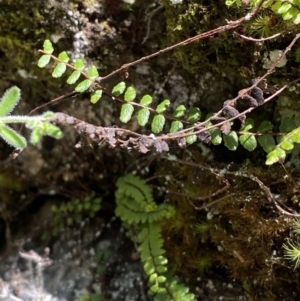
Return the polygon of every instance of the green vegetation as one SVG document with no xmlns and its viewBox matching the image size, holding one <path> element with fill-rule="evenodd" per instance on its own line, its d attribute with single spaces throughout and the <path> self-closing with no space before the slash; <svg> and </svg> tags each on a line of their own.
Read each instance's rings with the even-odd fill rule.
<svg viewBox="0 0 300 301">
<path fill-rule="evenodd" d="M 294 237 L 292 238 L 288 238 L 286 242 L 286 243 L 283 244 L 285 258 L 286 258 L 291 261 L 295 264 L 294 269 L 298 268 L 300 264 L 300 244 L 299 240 L 300 230 L 300 218 L 296 218 L 293 224 L 292 231 L 294 233 Z"/>
<path fill-rule="evenodd" d="M 158 205 L 154 202 L 151 188 L 140 178 L 131 174 L 129 174 L 118 179 L 117 183 L 116 198 L 117 207 L 116 208 L 116 214 L 122 221 L 124 226 L 129 230 L 128 232 L 139 245 L 138 247 L 145 272 L 149 278 L 149 293 L 154 295 L 154 300 L 159 301 L 192 301 L 196 300 L 193 294 L 189 293 L 189 289 L 170 274 L 170 269 L 167 264 L 168 260 L 163 247 L 163 240 L 161 232 L 164 221 L 174 215 L 174 209 L 172 206 L 165 204 Z"/>
<path fill-rule="evenodd" d="M 52 209 L 53 216 L 51 224 L 48 226 L 52 229 L 50 234 L 48 229 L 44 233 L 43 238 L 45 239 L 51 236 L 56 236 L 64 231 L 65 229 L 70 228 L 75 226 L 78 227 L 82 221 L 86 218 L 91 219 L 95 217 L 96 213 L 100 210 L 102 198 L 96 197 L 94 193 L 91 193 L 83 199 L 72 199 L 68 202 L 57 205 L 53 205 L 51 209 Z"/>
<path fill-rule="evenodd" d="M 25 138 L 13 129 L 6 124 L 11 123 L 24 123 L 26 127 L 32 130 L 30 141 L 32 144 L 36 144 L 40 141 L 43 136 L 50 136 L 53 138 L 59 139 L 63 137 L 63 135 L 59 128 L 47 120 L 55 114 L 51 112 L 47 112 L 39 116 L 8 116 L 20 100 L 20 89 L 16 87 L 12 87 L 4 94 L 0 102 L 0 136 L 10 145 L 16 148 L 20 148 L 21 149 L 26 147 L 27 143 Z"/>
<path fill-rule="evenodd" d="M 283 20 L 290 20 L 296 25 L 300 23 L 300 1 L 298 0 L 293 0 L 288 2 L 280 0 L 269 0 L 264 2 L 262 6 L 264 7 L 262 8 L 269 8 L 274 12 L 282 16 Z M 226 5 L 230 6 L 234 4 L 235 4 L 239 7 L 241 7 L 243 1 L 239 0 L 226 0 Z M 257 0 L 249 0 L 249 4 L 253 6 L 257 6 L 261 1 Z"/>
<path fill-rule="evenodd" d="M 288 173 L 283 164 L 287 156 L 300 144 L 299 103 L 298 92 L 300 52 L 298 25 L 300 21 L 300 2 L 295 0 L 289 1 L 270 0 L 262 2 L 255 0 L 250 1 L 230 0 L 221 2 L 187 1 L 176 3 L 164 0 L 165 13 L 172 42 L 180 43 L 158 51 L 155 55 L 174 49 L 176 57 L 188 71 L 212 78 L 211 83 L 220 76 L 233 82 L 244 83 L 245 89 L 228 93 L 230 99 L 221 99 L 220 107 L 207 114 L 198 104 L 183 103 L 170 98 L 156 99 L 154 91 L 140 95 L 133 83 L 127 84 L 125 79 L 119 80 L 111 86 L 104 81 L 110 77 L 154 56 L 150 56 L 125 65 L 102 78 L 96 66 L 86 62 L 83 58 L 73 59 L 69 51 L 62 51 L 55 55 L 52 41 L 45 39 L 37 66 L 51 72 L 52 78 L 61 78 L 70 87 L 74 87 L 71 95 L 88 94 L 90 103 L 100 105 L 104 97 L 114 102 L 119 118 L 107 127 L 90 123 L 62 112 L 47 112 L 37 116 L 10 116 L 20 99 L 20 89 L 15 86 L 7 90 L 0 102 L 0 136 L 8 144 L 16 148 L 24 148 L 28 145 L 25 137 L 8 125 L 12 123 L 20 123 L 31 130 L 30 142 L 36 146 L 44 135 L 59 139 L 64 135 L 56 124 L 71 126 L 84 138 L 97 144 L 144 154 L 153 150 L 161 155 L 150 180 L 155 179 L 152 186 L 122 166 L 121 171 L 107 187 L 115 190 L 115 208 L 114 215 L 120 219 L 129 237 L 136 243 L 143 268 L 148 280 L 149 292 L 156 301 L 196 301 L 196 293 L 186 278 L 195 273 L 200 276 L 214 268 L 222 268 L 252 296 L 259 290 L 267 299 L 284 293 L 283 281 L 288 282 L 300 265 L 299 220 L 293 222 L 293 236 L 284 241 L 296 214 L 299 197 L 299 184 L 292 178 L 298 174 Z M 72 198 L 67 202 L 52 207 L 53 219 L 43 238 L 55 237 L 67 228 L 77 227 L 85 218 L 94 219 L 102 204 L 102 198 L 90 192 L 84 199 Z M 235 155 L 242 148 L 258 157 L 266 154 L 265 167 L 259 160 L 235 167 L 231 165 L 216 167 L 216 163 L 199 154 L 197 146 L 206 144 L 217 150 L 224 146 Z M 110 252 L 99 251 L 96 275 L 101 275 L 106 269 L 104 262 L 111 256 Z M 182 148 L 191 147 L 180 157 L 168 156 L 173 144 Z M 93 169 L 93 163 L 87 162 L 87 169 L 95 183 L 101 178 Z M 105 299 L 101 294 L 83 295 L 80 301 Z M 0 173 L 0 186 L 6 186 L 7 174 Z M 278 102 L 275 109 L 268 105 L 278 95 Z M 152 189 L 157 185 L 163 193 L 158 196 Z M 11 190 L 22 191 L 24 186 L 14 185 Z M 210 91 L 204 84 L 200 89 Z M 6 191 L 0 197 L 8 197 Z M 278 110 L 279 116 L 275 115 L 274 110 Z M 289 265 L 295 266 L 293 272 Z"/>
<path fill-rule="evenodd" d="M 171 105 L 171 101 L 166 99 L 159 103 L 154 110 L 151 106 L 153 99 L 151 95 L 147 94 L 142 97 L 139 102 L 135 102 L 137 94 L 135 89 L 131 86 L 126 88 L 126 82 L 119 82 L 110 92 L 103 87 L 100 83 L 101 79 L 95 66 L 88 67 L 87 69 L 82 59 L 77 59 L 73 64 L 69 64 L 69 57 L 65 51 L 61 52 L 57 57 L 52 54 L 54 50 L 51 41 L 47 40 L 44 43 L 43 54 L 39 60 L 38 65 L 42 68 L 46 67 L 52 58 L 55 62 L 52 74 L 53 77 L 60 77 L 67 71 L 67 67 L 73 70 L 67 80 L 67 84 L 75 84 L 81 77 L 86 78 L 79 82 L 74 90 L 79 93 L 90 91 L 90 102 L 95 103 L 101 99 L 103 93 L 122 103 L 120 114 L 120 122 L 127 124 L 134 116 L 135 107 L 138 109 L 136 117 L 138 125 L 142 127 L 146 126 L 149 121 L 151 113 L 153 116 L 151 124 L 151 129 L 152 133 L 148 137 L 144 136 L 145 143 L 140 143 L 139 151 L 147 153 L 149 144 L 150 146 L 151 135 L 160 133 L 167 128 L 168 132 L 157 137 L 161 142 L 155 146 L 156 150 L 160 152 L 169 150 L 165 141 L 171 139 L 177 141 L 179 145 L 186 144 L 192 144 L 198 141 L 212 142 L 215 145 L 220 145 L 224 140 L 224 144 L 230 151 L 235 151 L 240 143 L 248 151 L 256 150 L 257 144 L 257 140 L 267 154 L 266 164 L 270 165 L 279 161 L 283 162 L 287 152 L 293 149 L 293 143 L 300 143 L 299 134 L 299 128 L 293 128 L 293 132 L 290 124 L 294 121 L 285 122 L 286 126 L 281 126 L 280 129 L 283 138 L 277 141 L 277 146 L 271 132 L 273 126 L 270 121 L 265 120 L 258 127 L 256 132 L 250 131 L 254 126 L 254 119 L 244 117 L 255 108 L 264 104 L 263 93 L 257 86 L 251 92 L 251 96 L 245 93 L 237 97 L 236 100 L 225 102 L 221 115 L 218 113 L 214 114 L 210 113 L 201 123 L 201 108 L 193 107 L 188 110 L 183 103 L 173 109 L 173 114 L 169 115 L 164 113 Z M 231 130 L 234 119 L 240 119 L 242 123 L 238 131 Z M 234 107 L 237 105 L 243 105 L 250 108 L 241 113 Z M 167 126 L 165 125 L 167 120 L 172 122 Z"/>
</svg>

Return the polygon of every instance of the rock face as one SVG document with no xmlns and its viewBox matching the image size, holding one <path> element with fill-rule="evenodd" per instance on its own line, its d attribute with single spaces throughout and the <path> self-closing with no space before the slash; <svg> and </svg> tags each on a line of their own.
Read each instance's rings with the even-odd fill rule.
<svg viewBox="0 0 300 301">
<path fill-rule="evenodd" d="M 70 128 L 64 127 L 65 139 L 58 141 L 46 139 L 36 147 L 29 146 L 13 161 L 7 159 L 12 150 L 0 140 L 0 233 L 3 255 L 0 270 L 3 279 L 0 295 L 15 301 L 37 300 L 41 291 L 34 291 L 41 283 L 24 281 L 33 273 L 19 257 L 19 250 L 42 261 L 50 257 L 54 264 L 44 269 L 44 300 L 62 301 L 69 300 L 87 301 L 92 292 L 94 300 L 102 300 L 102 294 L 114 301 L 146 300 L 147 286 L 134 246 L 128 242 L 118 221 L 113 222 L 113 229 L 106 227 L 113 215 L 115 184 L 117 179 L 130 171 L 156 178 L 158 171 L 167 182 L 153 182 L 170 190 L 181 187 L 180 195 L 170 198 L 160 191 L 156 196 L 159 201 L 178 201 L 177 217 L 166 230 L 166 238 L 173 237 L 167 244 L 167 251 L 174 254 L 174 266 L 184 265 L 184 273 L 189 279 L 191 271 L 195 272 L 194 262 L 198 263 L 197 272 L 206 270 L 207 265 L 202 265 L 201 256 L 221 274 L 230 266 L 232 278 L 242 281 L 249 294 L 268 295 L 270 289 L 279 287 L 284 299 L 286 292 L 277 276 L 260 281 L 252 267 L 262 272 L 260 260 L 267 266 L 265 276 L 278 263 L 285 279 L 290 279 L 291 271 L 286 274 L 281 247 L 291 219 L 279 220 L 282 228 L 276 227 L 278 213 L 267 199 L 262 202 L 257 183 L 243 182 L 238 176 L 230 180 L 239 190 L 210 210 L 215 213 L 215 221 L 208 220 L 209 211 L 198 213 L 186 196 L 195 191 L 197 198 L 204 190 L 209 201 L 215 188 L 204 181 L 200 187 L 199 178 L 205 179 L 201 168 L 177 163 L 160 164 L 160 157 L 152 154 L 146 157 L 133 152 L 129 153 L 95 144 L 85 137 L 80 137 Z M 24 116 L 35 108 L 73 90 L 66 82 L 66 78 L 51 78 L 52 67 L 41 69 L 36 66 L 44 39 L 51 39 L 56 53 L 66 51 L 72 60 L 81 57 L 89 65 L 95 65 L 102 77 L 126 64 L 190 37 L 225 24 L 225 19 L 234 20 L 244 15 L 246 8 L 228 10 L 223 1 L 187 0 L 182 1 L 104 0 L 49 0 L 0 0 L 0 92 L 16 84 L 22 91 L 22 101 L 16 112 Z M 229 32 L 188 45 L 144 61 L 102 82 L 109 91 L 117 83 L 123 80 L 135 87 L 138 95 L 151 94 L 157 103 L 169 98 L 172 106 L 200 107 L 203 113 L 221 111 L 224 102 L 235 97 L 242 88 L 248 87 L 252 79 L 265 73 L 265 59 L 271 52 L 286 47 L 292 33 L 299 29 L 289 28 L 288 33 L 282 35 L 281 40 L 270 41 L 266 44 L 253 43 Z M 52 233 L 53 228 L 47 223 L 53 219 L 51 205 L 76 198 L 81 200 L 92 191 L 104 198 L 102 209 L 86 223 L 92 223 L 87 229 L 77 224 L 57 237 L 44 241 L 40 239 L 43 232 Z M 60 111 L 95 125 L 109 127 L 119 126 L 120 104 L 105 96 L 95 105 L 91 104 L 87 93 L 57 103 L 49 108 L 56 112 Z M 214 153 L 201 144 L 184 152 L 170 146 L 170 153 L 176 153 L 179 159 L 186 156 L 189 163 L 203 160 L 222 171 L 225 162 L 242 162 L 246 157 L 261 165 L 262 152 L 229 152 L 221 148 Z M 202 275 L 195 280 L 193 289 L 203 301 L 213 296 L 218 300 L 224 297 L 232 298 L 243 295 L 242 287 L 233 287 L 226 276 L 220 277 L 213 274 L 212 280 Z M 271 104 L 258 109 L 258 121 L 271 118 L 275 121 L 282 116 L 294 117 L 299 111 L 299 87 L 296 83 L 286 94 L 281 95 L 277 107 Z M 238 30 L 236 34 L 248 34 L 258 38 L 286 29 L 286 24 L 268 11 Z M 270 75 L 265 93 L 274 93 L 286 80 L 300 77 L 296 50 L 275 73 Z M 291 201 L 298 198 L 294 184 L 285 185 L 284 179 L 278 184 L 266 171 L 250 166 L 249 170 L 275 187 L 273 193 L 285 195 L 280 200 L 289 200 L 288 206 L 296 205 Z M 193 226 L 209 227 L 200 239 Z M 192 270 L 181 258 L 182 253 L 194 255 L 190 259 Z M 139 128 L 134 119 L 125 126 L 134 132 Z M 268 237 L 261 255 L 259 242 Z M 173 178 L 174 185 L 168 184 L 166 172 Z M 60 216 L 67 223 L 69 215 L 64 211 Z M 250 240 L 255 247 L 255 260 L 252 254 Z M 258 237 L 254 230 L 267 230 Z M 50 254 L 43 255 L 45 247 L 50 247 Z M 11 251 L 10 245 L 17 245 L 20 249 Z M 206 234 L 212 230 L 213 242 Z M 247 217 L 250 221 L 248 227 L 243 226 Z M 274 234 L 276 247 L 270 245 Z M 255 204 L 250 198 L 255 191 Z M 255 108 L 259 104 L 246 102 Z M 221 182 L 213 174 L 214 181 Z M 221 246 L 225 239 L 229 244 Z M 36 113 L 47 111 L 46 107 Z M 280 175 L 277 169 L 272 174 Z M 281 169 L 281 178 L 286 178 Z M 37 253 L 26 253 L 32 249 Z"/>
<path fill-rule="evenodd" d="M 101 299 L 105 296 L 109 296 L 109 300 L 119 301 L 124 300 L 140 300 L 144 290 L 137 290 L 138 285 L 142 287 L 145 280 L 140 268 L 139 262 L 130 257 L 130 252 L 134 252 L 133 246 L 126 250 L 125 246 L 128 242 L 123 233 L 112 223 L 113 228 L 101 227 L 94 232 L 95 228 L 87 223 L 76 230 L 64 232 L 49 249 L 44 249 L 33 241 L 27 241 L 23 247 L 32 249 L 28 251 L 14 252 L 3 258 L 0 268 L 1 278 L 1 300 L 16 301 L 36 301 L 40 300 L 47 301 L 89 300 L 87 298 Z"/>
</svg>

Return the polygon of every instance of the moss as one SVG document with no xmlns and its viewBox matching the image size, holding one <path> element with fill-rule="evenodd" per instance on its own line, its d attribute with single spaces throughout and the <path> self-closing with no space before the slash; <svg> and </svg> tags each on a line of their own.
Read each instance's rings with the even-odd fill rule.
<svg viewBox="0 0 300 301">
<path fill-rule="evenodd" d="M 236 29 L 237 32 L 253 37 L 259 38 L 269 36 L 279 32 L 283 33 L 279 38 L 270 40 L 264 43 L 260 44 L 245 40 L 237 36 L 231 31 L 223 32 L 215 36 L 203 39 L 188 45 L 180 47 L 175 50 L 175 55 L 182 64 L 185 69 L 192 73 L 201 74 L 208 72 L 222 74 L 234 73 L 241 77 L 252 78 L 265 73 L 262 60 L 264 53 L 271 50 L 284 49 L 291 39 L 297 32 L 297 27 L 284 20 L 267 9 L 262 9 L 260 13 L 249 22 L 244 23 L 241 27 Z M 225 1 L 197 1 L 193 0 L 185 1 L 180 5 L 171 5 L 168 0 L 164 0 L 167 29 L 172 43 L 176 43 L 226 24 L 226 20 L 235 20 L 245 15 L 249 10 L 249 8 L 239 7 L 233 6 L 229 8 L 225 6 Z M 299 77 L 299 68 L 295 66 L 295 57 L 297 57 L 297 51 L 288 57 L 289 61 L 287 66 L 279 70 L 280 76 L 286 77 L 291 75 L 293 79 Z M 272 82 L 272 77 L 276 78 L 277 74 L 273 74 L 270 81 Z"/>
<path fill-rule="evenodd" d="M 21 88 L 23 95 L 27 95 L 30 100 L 30 108 L 25 109 L 28 113 L 34 105 L 37 105 L 49 98 L 49 89 L 54 91 L 54 83 L 57 88 L 57 83 L 51 82 L 46 86 L 44 81 L 48 80 L 52 77 L 48 72 L 37 67 L 36 63 L 39 55 L 37 51 L 42 45 L 44 39 L 49 38 L 53 34 L 60 32 L 68 33 L 69 20 L 65 17 L 65 22 L 61 22 L 64 16 L 63 9 L 65 3 L 61 1 L 60 6 L 56 6 L 56 2 L 32 1 L 17 0 L 15 1 L 7 1 L 1 5 L 0 18 L 0 29 L 1 33 L 0 38 L 0 69 L 6 71 L 1 74 L 0 89 L 3 91 L 14 83 Z M 24 98 L 20 106 L 25 106 Z M 39 77 L 39 81 L 35 80 Z"/>
<path fill-rule="evenodd" d="M 252 36 L 256 38 L 264 38 L 269 37 L 281 31 L 286 29 L 287 22 L 284 22 L 281 17 L 281 16 L 274 15 L 274 13 L 269 10 L 265 10 L 256 16 L 249 22 L 245 23 L 243 30 L 246 35 L 248 35 Z"/>
<path fill-rule="evenodd" d="M 49 10 L 47 14 L 48 7 L 42 1 L 27 1 L 19 0 L 17 1 L 9 1 L 1 6 L 0 19 L 1 28 L 0 49 L 8 60 L 9 61 L 3 62 L 19 68 L 23 68 L 28 65 L 28 60 L 34 60 L 34 53 L 36 53 L 37 43 L 50 36 L 55 30 L 55 20 L 49 16 Z"/>
<path fill-rule="evenodd" d="M 248 43 L 246 53 L 241 51 L 241 47 L 245 47 L 244 42 L 233 38 L 231 32 L 225 32 L 212 38 L 200 40 L 189 45 L 179 48 L 175 52 L 176 56 L 186 69 L 193 73 L 212 71 L 210 72 L 221 72 L 225 70 L 229 67 L 233 67 L 237 69 L 241 67 L 245 67 L 251 63 L 251 59 L 248 54 L 253 52 L 254 46 Z M 188 38 L 218 27 L 225 24 L 225 20 L 233 20 L 239 17 L 243 14 L 243 10 L 229 10 L 225 5 L 225 1 L 218 1 L 214 2 L 206 1 L 189 1 L 185 4 L 178 6 L 172 6 L 165 0 L 166 11 L 167 29 L 174 44 Z"/>
<path fill-rule="evenodd" d="M 277 109 L 282 119 L 283 118 L 290 117 L 294 117 L 296 120 L 296 124 L 300 124 L 300 112 L 299 95 L 293 91 L 286 91 L 282 93 L 279 96 L 277 104 Z M 298 85 L 294 87 L 297 89 L 299 89 Z"/>
<path fill-rule="evenodd" d="M 298 273 L 292 271 L 291 266 L 294 264 L 285 265 L 282 246 L 293 222 L 291 218 L 281 214 L 276 208 L 274 203 L 268 200 L 256 182 L 246 177 L 242 177 L 232 174 L 223 176 L 231 183 L 231 187 L 213 198 L 212 194 L 220 190 L 225 184 L 211 172 L 196 166 L 186 165 L 182 162 L 171 161 L 161 166 L 161 173 L 165 175 L 165 170 L 169 171 L 169 182 L 166 188 L 169 192 L 169 200 L 176 208 L 176 215 L 165 223 L 164 232 L 167 253 L 177 273 L 187 277 L 200 275 L 207 270 L 211 273 L 220 267 L 224 269 L 233 280 L 242 283 L 252 297 L 269 298 L 276 296 L 288 297 L 294 287 L 294 283 L 290 279 L 297 277 Z M 256 177 L 266 184 L 271 191 L 275 191 L 284 199 L 291 200 L 294 183 L 279 180 L 284 178 L 284 172 L 281 167 L 275 166 L 269 169 L 254 166 L 252 162 L 247 169 L 247 173 Z M 195 151 L 185 155 L 186 162 L 196 162 L 200 164 L 205 164 L 205 159 Z M 196 209 L 212 202 L 216 202 L 213 205 L 201 210 Z M 297 208 L 296 204 L 289 202 L 287 206 Z M 241 167 L 237 167 L 237 171 L 241 171 Z"/>
</svg>

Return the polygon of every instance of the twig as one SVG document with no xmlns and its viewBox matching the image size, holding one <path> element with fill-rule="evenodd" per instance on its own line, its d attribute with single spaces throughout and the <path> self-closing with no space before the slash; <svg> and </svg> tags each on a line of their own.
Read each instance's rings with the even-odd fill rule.
<svg viewBox="0 0 300 301">
<path fill-rule="evenodd" d="M 161 3 L 159 6 L 154 9 L 149 13 L 146 14 L 145 20 L 147 21 L 147 25 L 146 34 L 142 42 L 143 45 L 147 40 L 149 38 L 150 30 L 150 26 L 152 18 L 159 10 L 163 8 L 163 6 Z M 149 8 L 151 4 L 148 6 L 147 11 L 148 9 Z"/>
<path fill-rule="evenodd" d="M 253 181 L 257 183 L 261 189 L 262 189 L 270 203 L 274 203 L 274 204 L 279 211 L 286 215 L 296 217 L 300 217 L 300 214 L 292 213 L 289 212 L 283 209 L 279 204 L 279 203 L 273 195 L 268 187 L 259 179 L 255 176 L 251 174 L 249 174 L 245 172 L 240 171 L 234 172 L 227 171 L 226 173 L 228 174 L 232 174 L 232 175 L 245 177 L 249 178 Z"/>
<path fill-rule="evenodd" d="M 171 139 L 185 137 L 187 131 L 190 131 L 196 127 L 204 127 L 199 130 L 192 133 L 193 134 L 198 134 L 213 128 L 219 127 L 226 122 L 232 121 L 238 118 L 247 114 L 256 108 L 255 107 L 251 107 L 246 110 L 235 116 L 217 124 L 209 127 L 205 127 L 205 123 L 214 117 L 218 116 L 223 112 L 221 110 L 208 119 L 201 123 L 196 124 L 196 125 L 188 129 L 178 132 L 180 134 L 168 134 L 171 138 L 165 137 L 160 137 L 163 139 Z M 274 71 L 279 61 L 286 55 L 288 51 L 290 51 L 293 46 L 300 37 L 300 34 L 297 34 L 295 37 L 273 64 L 269 70 L 250 87 L 246 89 L 244 89 L 242 94 L 231 100 L 236 101 L 240 96 L 246 94 L 255 87 L 268 76 Z M 299 78 L 284 86 L 269 97 L 265 99 L 265 103 L 269 101 L 279 94 L 288 87 L 293 84 L 299 81 Z"/>
<path fill-rule="evenodd" d="M 255 42 L 261 42 L 275 38 L 281 35 L 281 33 L 278 33 L 273 35 L 269 37 L 257 39 L 250 37 L 248 37 L 239 33 L 235 31 L 234 34 L 235 34 L 246 40 L 247 40 Z"/>
<path fill-rule="evenodd" d="M 215 205 L 215 204 L 228 198 L 227 194 L 226 196 L 224 196 L 218 199 L 211 202 L 200 207 L 197 206 L 189 200 L 189 202 L 194 208 L 194 209 L 199 211 L 210 207 L 213 205 Z"/>
<path fill-rule="evenodd" d="M 177 159 L 176 162 L 191 166 L 203 168 L 210 171 L 224 182 L 225 186 L 219 190 L 209 196 L 213 197 L 223 192 L 230 187 L 230 183 L 223 175 L 227 174 L 239 177 L 243 177 L 248 178 L 257 183 L 269 201 L 269 202 L 274 204 L 279 211 L 286 215 L 294 217 L 300 217 L 300 214 L 288 212 L 279 205 L 279 201 L 275 198 L 268 187 L 257 177 L 242 170 L 236 171 L 229 171 L 230 163 L 226 168 L 219 170 L 221 169 L 214 169 L 209 166 L 204 166 L 206 165 L 190 162 L 188 162 L 183 160 Z M 200 207 L 198 207 L 189 200 L 190 204 L 197 210 L 202 210 L 211 206 L 221 201 L 222 201 L 228 197 L 227 195 L 224 196 Z M 189 198 L 199 199 L 201 198 L 192 197 L 185 194 L 181 194 Z M 180 194 L 177 192 L 167 191 L 173 194 Z M 161 157 L 167 159 L 167 157 Z"/>
<path fill-rule="evenodd" d="M 253 111 L 256 107 L 250 107 L 250 108 L 231 118 L 226 119 L 226 120 L 214 125 L 207 127 L 205 127 L 205 125 L 208 121 L 214 117 L 218 116 L 222 113 L 222 109 L 216 113 L 211 117 L 203 122 L 198 123 L 193 126 L 193 127 L 183 130 L 182 131 L 170 134 L 161 135 L 160 138 L 166 140 L 178 138 L 183 138 L 189 135 L 194 134 L 199 134 L 210 129 L 217 128 L 224 124 L 224 123 L 232 121 Z M 299 78 L 282 87 L 277 91 L 265 100 L 265 103 L 268 102 L 279 94 L 291 85 L 299 81 L 300 81 L 300 78 Z M 190 133 L 186 133 L 197 127 L 200 127 L 201 129 Z M 244 89 L 245 93 L 250 90 L 257 85 L 258 81 L 256 84 L 247 89 Z M 267 76 L 263 76 L 263 77 L 259 79 L 259 83 L 261 80 Z M 231 100 L 233 101 L 237 100 L 239 96 Z"/>
<path fill-rule="evenodd" d="M 108 79 L 114 75 L 127 70 L 128 68 L 138 64 L 144 61 L 172 50 L 178 47 L 187 45 L 196 41 L 216 35 L 222 32 L 227 31 L 234 29 L 238 27 L 245 22 L 251 20 L 258 11 L 262 5 L 266 0 L 261 0 L 259 4 L 249 13 L 245 16 L 235 21 L 228 21 L 227 24 L 206 32 L 187 39 L 171 46 L 167 47 L 147 56 L 145 56 L 137 60 L 130 63 L 124 64 L 123 66 L 107 75 L 101 78 L 101 81 Z"/>
<path fill-rule="evenodd" d="M 65 99 L 70 98 L 68 97 L 73 97 L 80 94 L 81 93 L 75 92 L 77 91 L 73 91 L 71 92 L 66 94 L 58 97 L 49 101 L 49 102 L 43 104 L 37 107 L 28 113 L 28 115 L 30 115 L 36 111 L 42 108 L 51 106 L 59 103 Z"/>
</svg>

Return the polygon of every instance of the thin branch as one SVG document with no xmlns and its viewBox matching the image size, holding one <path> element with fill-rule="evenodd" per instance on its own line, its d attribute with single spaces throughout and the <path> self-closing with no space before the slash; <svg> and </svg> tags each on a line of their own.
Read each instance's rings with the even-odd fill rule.
<svg viewBox="0 0 300 301">
<path fill-rule="evenodd" d="M 245 22 L 253 18 L 254 15 L 256 15 L 260 8 L 266 0 L 261 0 L 259 4 L 249 13 L 245 16 L 237 20 L 233 21 L 228 21 L 227 24 L 206 32 L 187 39 L 171 46 L 167 47 L 147 56 L 145 56 L 137 60 L 130 63 L 124 64 L 123 66 L 100 79 L 102 81 L 107 79 L 121 72 L 128 70 L 128 68 L 138 64 L 146 60 L 148 60 L 154 57 L 170 51 L 181 46 L 184 46 L 199 40 L 202 39 L 214 36 L 220 33 L 234 29 L 238 27 Z"/>
<path fill-rule="evenodd" d="M 66 94 L 58 97 L 49 101 L 49 102 L 43 104 L 37 107 L 28 113 L 27 115 L 31 115 L 33 113 L 42 108 L 47 107 L 54 105 L 55 105 L 66 99 L 70 97 L 73 97 L 80 94 L 81 93 L 75 92 L 77 91 L 73 91 L 71 92 Z"/>
<path fill-rule="evenodd" d="M 260 133 L 256 132 L 258 133 L 243 131 L 237 131 L 235 132 L 241 135 L 245 134 L 249 135 L 250 134 L 253 136 L 264 136 L 267 134 L 265 133 Z M 277 133 L 271 132 L 273 133 L 267 133 L 268 135 L 275 136 L 283 136 L 287 134 L 288 133 Z"/>
<path fill-rule="evenodd" d="M 214 205 L 215 205 L 215 204 L 227 199 L 228 197 L 228 195 L 226 195 L 222 197 L 207 204 L 202 205 L 201 207 L 196 206 L 193 202 L 189 200 L 189 202 L 194 208 L 194 209 L 199 211 L 205 209 L 206 209 Z"/>
<path fill-rule="evenodd" d="M 296 217 L 300 217 L 300 214 L 288 212 L 280 206 L 280 202 L 274 196 L 270 190 L 259 178 L 252 174 L 250 174 L 246 171 L 242 170 L 234 171 L 229 171 L 231 164 L 230 164 L 225 168 L 221 169 L 216 169 L 205 165 L 178 159 L 176 159 L 176 162 L 187 165 L 205 169 L 213 173 L 218 178 L 222 180 L 225 184 L 225 186 L 214 193 L 210 195 L 210 198 L 215 196 L 223 192 L 231 186 L 229 182 L 223 175 L 227 174 L 232 176 L 248 178 L 257 183 L 262 191 L 263 191 L 269 202 L 274 204 L 279 211 L 285 215 Z M 201 207 L 197 207 L 193 202 L 189 200 L 190 204 L 197 210 L 202 210 L 212 206 L 217 203 L 226 199 L 229 195 L 226 195 L 216 200 L 210 202 L 210 203 L 202 205 Z M 193 197 L 183 193 L 178 192 L 168 191 L 169 193 L 177 195 L 182 195 L 194 199 L 202 199 L 200 198 Z M 162 158 L 169 160 L 168 157 L 163 156 Z"/>
<path fill-rule="evenodd" d="M 194 126 L 184 130 L 175 133 L 162 135 L 160 137 L 161 139 L 168 140 L 178 138 L 183 138 L 192 134 L 199 134 L 205 131 L 222 126 L 224 123 L 232 121 L 253 111 L 256 107 L 250 107 L 236 116 L 226 119 L 226 120 L 214 125 L 207 127 L 205 125 L 208 121 L 214 117 L 218 116 L 222 113 L 222 109 L 220 110 L 211 117 L 208 119 L 202 122 L 195 124 Z M 299 81 L 300 81 L 300 77 L 290 83 L 285 85 L 265 100 L 265 103 L 270 101 L 270 100 L 274 98 L 287 88 L 293 84 Z M 260 78 L 258 82 L 249 88 L 243 90 L 247 91 L 251 90 L 254 87 L 264 78 L 267 76 L 262 76 L 264 77 Z M 197 127 L 200 127 L 201 129 L 190 133 L 186 133 Z M 234 101 L 236 100 L 240 97 L 238 96 L 231 101 Z"/>
<path fill-rule="evenodd" d="M 256 38 L 248 37 L 239 33 L 235 31 L 234 30 L 234 34 L 235 34 L 246 40 L 252 41 L 255 42 L 262 42 L 273 39 L 281 35 L 281 33 L 278 33 L 273 35 L 269 37 L 257 39 Z"/>
</svg>

